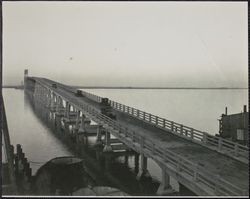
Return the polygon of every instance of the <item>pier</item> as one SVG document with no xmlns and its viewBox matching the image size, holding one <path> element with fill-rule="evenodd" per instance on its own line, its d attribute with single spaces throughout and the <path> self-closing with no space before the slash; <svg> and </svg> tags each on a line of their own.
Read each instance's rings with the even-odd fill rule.
<svg viewBox="0 0 250 199">
<path fill-rule="evenodd" d="M 227 195 L 232 196 L 245 196 L 249 195 L 248 189 L 249 187 L 248 171 L 249 163 L 249 149 L 248 147 L 207 133 L 164 118 L 159 117 L 135 108 L 124 105 L 106 98 L 82 91 L 80 94 L 76 88 L 69 86 L 44 78 L 28 76 L 28 72 L 26 70 L 24 84 L 25 92 L 29 92 L 34 100 L 50 110 L 51 116 L 58 123 L 63 125 L 59 128 L 64 128 L 75 143 L 76 147 L 80 145 L 84 144 L 84 136 L 88 136 L 88 134 L 96 135 L 96 146 L 103 146 L 103 153 L 116 153 L 120 151 L 134 151 L 142 157 L 137 179 L 148 175 L 147 164 L 148 157 L 152 159 L 158 164 L 162 171 L 162 177 L 161 184 L 157 191 L 157 195 L 168 195 L 174 192 L 173 188 L 170 185 L 170 176 L 177 180 L 181 187 L 189 190 L 197 195 L 223 196 Z M 91 121 L 95 122 L 95 125 L 91 125 Z"/>
</svg>

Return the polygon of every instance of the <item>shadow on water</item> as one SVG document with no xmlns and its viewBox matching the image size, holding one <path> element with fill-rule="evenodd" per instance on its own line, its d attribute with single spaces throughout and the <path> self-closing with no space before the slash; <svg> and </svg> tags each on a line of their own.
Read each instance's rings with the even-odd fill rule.
<svg viewBox="0 0 250 199">
<path fill-rule="evenodd" d="M 99 146 L 93 145 L 93 140 L 95 140 L 95 136 L 84 136 L 82 142 L 77 144 L 75 139 L 71 135 L 64 127 L 62 122 L 58 122 L 55 118 L 55 115 L 46 107 L 33 100 L 33 96 L 27 91 L 25 95 L 25 104 L 31 106 L 32 110 L 42 123 L 50 129 L 51 133 L 61 141 L 75 156 L 75 158 L 81 159 L 81 169 L 77 168 L 77 172 L 70 170 L 59 172 L 53 172 L 51 168 L 51 160 L 45 164 L 38 170 L 34 178 L 33 195 L 72 195 L 73 192 L 82 187 L 88 188 L 99 187 L 111 187 L 122 191 L 130 195 L 155 195 L 160 183 L 156 180 L 149 176 L 143 176 L 140 178 L 136 178 L 139 171 L 139 154 L 133 151 L 117 152 L 103 152 L 103 148 Z M 105 189 L 99 188 L 100 195 L 106 195 L 107 192 L 103 191 Z M 53 181 L 51 176 L 57 176 L 53 178 L 58 180 Z M 134 165 L 131 167 L 131 158 Z M 86 191 L 81 193 L 91 193 L 85 190 Z M 41 184 L 37 183 L 39 178 Z"/>
</svg>

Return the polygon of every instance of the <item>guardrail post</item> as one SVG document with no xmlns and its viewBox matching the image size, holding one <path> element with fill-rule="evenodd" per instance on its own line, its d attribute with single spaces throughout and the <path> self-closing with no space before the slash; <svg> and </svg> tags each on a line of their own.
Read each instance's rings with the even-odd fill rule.
<svg viewBox="0 0 250 199">
<path fill-rule="evenodd" d="M 127 106 L 127 112 L 130 116 L 130 110 L 131 108 Z"/>
<path fill-rule="evenodd" d="M 203 132 L 203 143 L 206 144 L 207 142 L 207 137 L 206 133 Z"/>
<path fill-rule="evenodd" d="M 149 114 L 149 122 L 151 122 L 151 114 Z"/>
<path fill-rule="evenodd" d="M 166 120 L 164 118 L 163 122 L 163 126 L 165 129 L 166 125 Z"/>
<path fill-rule="evenodd" d="M 151 148 L 153 156 L 155 153 L 155 145 L 152 141 L 152 148 Z"/>
<path fill-rule="evenodd" d="M 143 120 L 145 120 L 145 112 L 143 112 Z"/>
<path fill-rule="evenodd" d="M 127 135 L 127 131 L 128 131 L 126 127 L 125 132 L 125 137 L 129 136 Z"/>
<path fill-rule="evenodd" d="M 141 153 L 143 153 L 144 147 L 144 137 L 140 136 L 141 148 Z"/>
<path fill-rule="evenodd" d="M 237 156 L 238 156 L 238 149 L 239 149 L 237 144 L 235 144 L 234 151 L 234 155 Z"/>
<path fill-rule="evenodd" d="M 175 122 L 171 121 L 171 131 L 175 130 L 174 129 L 174 123 Z"/>
<path fill-rule="evenodd" d="M 137 108 L 137 116 L 139 119 L 139 110 Z"/>
<path fill-rule="evenodd" d="M 191 129 L 191 139 L 194 139 L 193 133 L 194 129 L 192 127 Z"/>
<path fill-rule="evenodd" d="M 125 112 L 125 105 L 123 105 L 123 112 Z"/>
<path fill-rule="evenodd" d="M 194 168 L 194 181 L 198 181 L 198 174 L 199 166 L 197 163 Z"/>
<path fill-rule="evenodd" d="M 180 130 L 180 134 L 183 135 L 183 125 L 181 123 Z"/>
<path fill-rule="evenodd" d="M 135 132 L 133 130 L 132 135 L 132 141 L 134 145 L 135 139 Z"/>
<path fill-rule="evenodd" d="M 219 137 L 218 142 L 218 150 L 221 151 L 222 147 L 222 141 L 221 137 Z"/>
</svg>

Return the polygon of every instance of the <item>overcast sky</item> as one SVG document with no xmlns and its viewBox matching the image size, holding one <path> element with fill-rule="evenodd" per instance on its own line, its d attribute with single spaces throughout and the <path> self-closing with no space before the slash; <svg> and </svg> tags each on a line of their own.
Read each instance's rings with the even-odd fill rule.
<svg viewBox="0 0 250 199">
<path fill-rule="evenodd" d="M 19 84 L 23 78 L 23 70 L 28 67 L 30 75 L 46 77 L 69 84 L 91 86 L 186 86 L 239 86 L 248 87 L 248 31 L 247 2 L 102 2 L 3 2 L 3 75 L 5 84 Z"/>
</svg>

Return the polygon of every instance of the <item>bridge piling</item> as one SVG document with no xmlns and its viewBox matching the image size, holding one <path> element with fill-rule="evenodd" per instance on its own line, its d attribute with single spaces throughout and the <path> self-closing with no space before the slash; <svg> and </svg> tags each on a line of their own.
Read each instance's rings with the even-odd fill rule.
<svg viewBox="0 0 250 199">
<path fill-rule="evenodd" d="M 175 192 L 175 190 L 173 190 L 171 185 L 170 184 L 170 177 L 168 173 L 167 173 L 165 168 L 161 165 L 160 165 L 162 172 L 162 180 L 160 185 L 156 193 L 158 195 L 169 195 Z"/>
<path fill-rule="evenodd" d="M 125 161 L 124 162 L 125 166 L 128 166 L 128 155 L 125 155 Z"/>
<path fill-rule="evenodd" d="M 97 130 L 96 143 L 95 145 L 101 145 L 102 143 L 101 139 L 102 137 L 101 128 L 103 127 L 100 125 L 98 125 Z"/>
<path fill-rule="evenodd" d="M 139 155 L 137 152 L 134 156 L 135 172 L 137 174 L 139 171 Z"/>
<path fill-rule="evenodd" d="M 150 177 L 150 175 L 147 169 L 147 157 L 144 156 L 144 154 L 140 154 L 141 162 L 140 160 L 141 166 L 141 167 L 138 173 L 136 178 L 139 180 L 140 178 L 145 177 Z"/>
<path fill-rule="evenodd" d="M 111 152 L 112 150 L 112 148 L 110 144 L 110 131 L 109 133 L 106 129 L 105 132 L 106 130 L 105 137 L 105 145 L 103 151 L 104 152 Z"/>
</svg>

